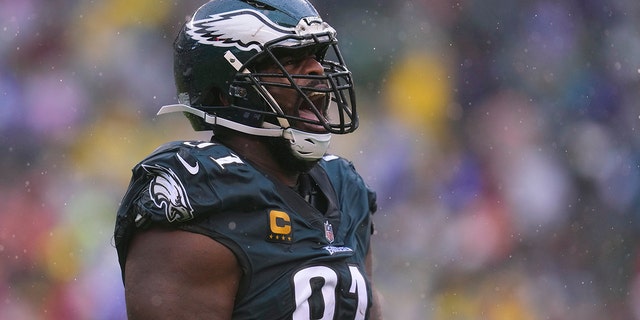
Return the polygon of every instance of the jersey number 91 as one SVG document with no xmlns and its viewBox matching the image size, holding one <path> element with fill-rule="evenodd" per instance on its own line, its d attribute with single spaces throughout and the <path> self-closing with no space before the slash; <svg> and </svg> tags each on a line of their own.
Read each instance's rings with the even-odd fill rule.
<svg viewBox="0 0 640 320">
<path fill-rule="evenodd" d="M 338 274 L 332 269 L 325 266 L 312 266 L 299 270 L 294 274 L 293 279 L 295 294 L 295 300 L 297 307 L 293 314 L 293 320 L 308 320 L 312 319 L 333 320 L 336 309 L 336 289 L 338 281 Z M 366 282 L 359 269 L 355 266 L 349 266 L 349 270 L 351 275 L 351 281 L 349 293 L 357 295 L 357 310 L 353 320 L 361 320 L 365 319 L 367 309 L 368 301 Z"/>
</svg>

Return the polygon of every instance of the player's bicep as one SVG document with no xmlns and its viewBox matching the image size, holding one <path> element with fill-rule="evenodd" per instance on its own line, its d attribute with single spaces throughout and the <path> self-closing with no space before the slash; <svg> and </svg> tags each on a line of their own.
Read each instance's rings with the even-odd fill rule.
<svg viewBox="0 0 640 320">
<path fill-rule="evenodd" d="M 205 236 L 184 231 L 152 229 L 136 235 L 130 247 L 125 268 L 125 296 L 127 304 L 127 312 L 130 320 L 142 319 L 230 319 L 232 312 L 241 272 L 234 255 L 228 248 Z"/>
</svg>

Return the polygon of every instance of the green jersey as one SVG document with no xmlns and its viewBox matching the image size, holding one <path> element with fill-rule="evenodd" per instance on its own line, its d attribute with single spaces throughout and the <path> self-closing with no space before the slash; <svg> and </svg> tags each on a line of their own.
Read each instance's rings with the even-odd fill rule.
<svg viewBox="0 0 640 320">
<path fill-rule="evenodd" d="M 327 155 L 308 173 L 313 188 L 306 198 L 322 197 L 321 205 L 313 205 L 296 191 L 267 176 L 221 143 L 186 141 L 168 143 L 158 149 L 134 168 L 131 183 L 118 212 L 115 231 L 115 241 L 123 273 L 129 242 L 137 231 L 153 225 L 161 225 L 205 235 L 223 244 L 235 254 L 243 273 L 233 312 L 233 319 L 367 319 L 372 299 L 370 284 L 365 269 L 365 257 L 368 251 L 372 228 L 371 215 L 375 210 L 375 195 L 365 184 L 350 162 L 337 156 Z"/>
</svg>

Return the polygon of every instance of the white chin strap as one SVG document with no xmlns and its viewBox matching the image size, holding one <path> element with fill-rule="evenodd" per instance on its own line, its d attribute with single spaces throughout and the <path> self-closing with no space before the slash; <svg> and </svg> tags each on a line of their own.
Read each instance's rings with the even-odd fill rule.
<svg viewBox="0 0 640 320">
<path fill-rule="evenodd" d="M 179 112 L 186 112 L 197 116 L 201 118 L 207 123 L 224 127 L 251 135 L 267 137 L 281 137 L 287 139 L 291 144 L 292 153 L 299 159 L 307 161 L 313 161 L 318 160 L 324 156 L 329 146 L 331 137 L 331 133 L 311 133 L 291 128 L 284 128 L 273 125 L 273 128 L 258 128 L 245 125 L 209 114 L 203 111 L 184 104 L 173 104 L 164 106 L 158 111 L 157 115 Z"/>
</svg>

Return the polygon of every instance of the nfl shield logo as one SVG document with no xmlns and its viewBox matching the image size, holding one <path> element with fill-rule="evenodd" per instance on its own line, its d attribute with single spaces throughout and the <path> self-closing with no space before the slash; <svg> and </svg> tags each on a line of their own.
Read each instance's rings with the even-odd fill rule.
<svg viewBox="0 0 640 320">
<path fill-rule="evenodd" d="M 329 221 L 325 221 L 324 225 L 325 233 L 325 238 L 327 239 L 329 243 L 332 243 L 334 241 L 334 237 L 333 228 Z"/>
</svg>

